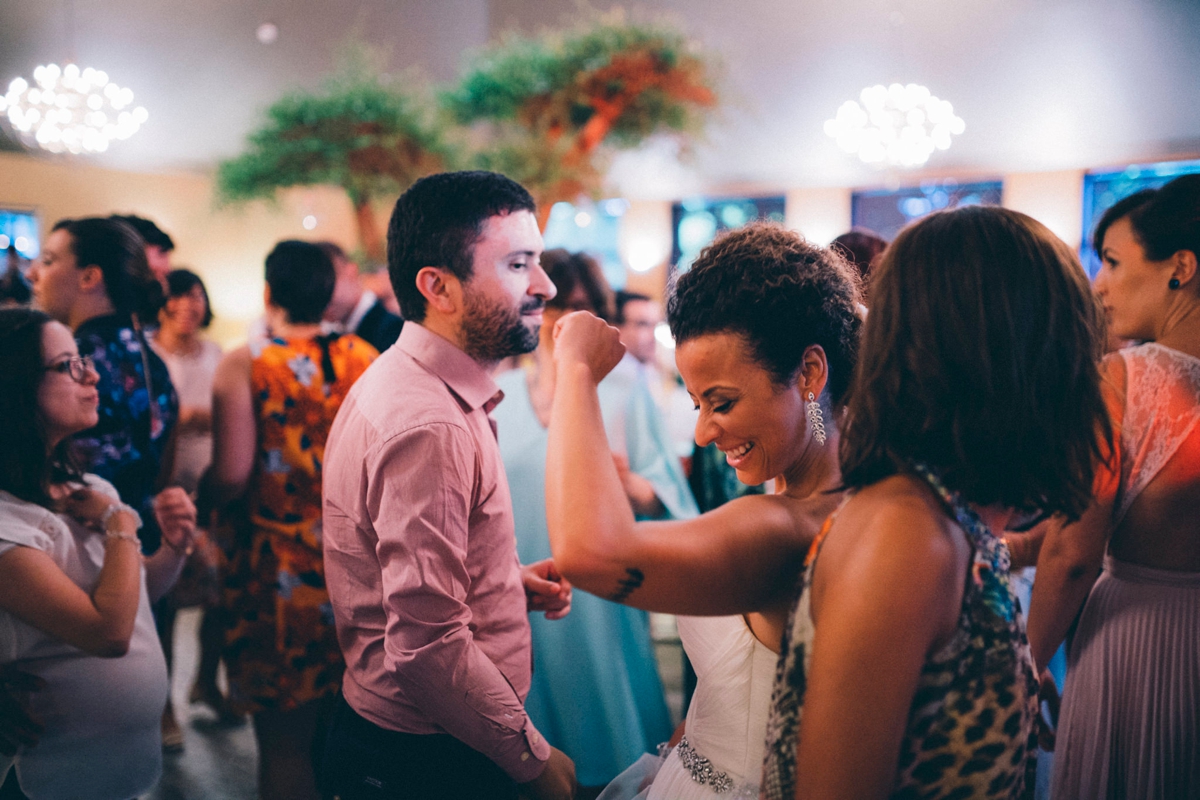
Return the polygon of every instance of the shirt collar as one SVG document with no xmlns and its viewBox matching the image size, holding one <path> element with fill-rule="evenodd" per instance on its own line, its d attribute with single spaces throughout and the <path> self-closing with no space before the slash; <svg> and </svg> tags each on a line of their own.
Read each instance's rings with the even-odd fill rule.
<svg viewBox="0 0 1200 800">
<path fill-rule="evenodd" d="M 503 395 L 490 374 L 473 359 L 452 343 L 418 323 L 407 323 L 403 327 L 395 345 L 423 366 L 442 381 L 471 409 L 483 408 L 487 414 L 503 399 Z"/>
<path fill-rule="evenodd" d="M 376 294 L 369 290 L 364 290 L 358 302 L 344 322 L 345 330 L 352 333 L 356 331 L 364 318 L 376 302 L 377 298 Z"/>
</svg>

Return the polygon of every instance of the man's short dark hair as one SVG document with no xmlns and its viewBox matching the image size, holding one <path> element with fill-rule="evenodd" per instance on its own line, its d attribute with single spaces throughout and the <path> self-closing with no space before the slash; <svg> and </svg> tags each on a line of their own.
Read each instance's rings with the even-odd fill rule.
<svg viewBox="0 0 1200 800">
<path fill-rule="evenodd" d="M 336 276 L 332 261 L 323 249 L 316 244 L 295 240 L 286 240 L 278 243 L 266 258 L 265 273 L 266 282 L 271 291 L 271 303 L 287 312 L 289 322 L 296 324 L 319 323 L 333 295 Z"/>
<path fill-rule="evenodd" d="M 330 258 L 335 264 L 339 260 L 349 261 L 349 257 L 341 246 L 331 241 L 316 241 L 316 245 L 322 249 Z"/>
<path fill-rule="evenodd" d="M 472 251 L 488 218 L 520 211 L 536 212 L 536 204 L 527 190 L 516 182 L 500 174 L 483 171 L 465 171 L 431 175 L 417 181 L 397 200 L 389 224 L 387 239 L 389 277 L 403 316 L 407 321 L 422 322 L 425 316 L 426 302 L 415 285 L 415 276 L 424 267 L 443 267 L 465 283 L 472 276 Z"/>
<path fill-rule="evenodd" d="M 157 226 L 153 221 L 136 215 L 113 215 L 109 218 L 123 222 L 134 228 L 148 246 L 156 246 L 166 253 L 172 251 L 176 248 L 171 237 Z"/>
<path fill-rule="evenodd" d="M 622 289 L 615 292 L 615 312 L 613 324 L 617 326 L 624 325 L 627 321 L 625 314 L 626 305 L 631 302 L 652 302 L 652 297 L 641 293 L 627 291 Z"/>
</svg>

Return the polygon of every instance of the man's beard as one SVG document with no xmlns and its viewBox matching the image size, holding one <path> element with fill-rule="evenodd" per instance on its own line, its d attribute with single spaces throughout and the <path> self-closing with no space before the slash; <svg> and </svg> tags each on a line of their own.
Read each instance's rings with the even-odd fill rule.
<svg viewBox="0 0 1200 800">
<path fill-rule="evenodd" d="M 469 291 L 465 295 L 462 327 L 463 351 L 478 362 L 495 362 L 507 357 L 531 352 L 538 346 L 540 326 L 530 328 L 524 323 L 521 315 L 543 309 L 546 303 L 538 296 L 524 301 L 518 309 L 490 303 L 477 294 Z"/>
</svg>

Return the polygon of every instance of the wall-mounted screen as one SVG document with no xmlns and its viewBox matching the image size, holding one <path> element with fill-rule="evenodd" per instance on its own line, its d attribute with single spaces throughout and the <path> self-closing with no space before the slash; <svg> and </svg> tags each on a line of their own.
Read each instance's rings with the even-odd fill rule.
<svg viewBox="0 0 1200 800">
<path fill-rule="evenodd" d="M 702 249 L 710 243 L 719 232 L 740 227 L 754 220 L 763 219 L 785 223 L 785 198 L 781 196 L 753 198 L 730 198 L 716 199 L 700 197 L 686 199 L 672 206 L 673 243 L 671 263 L 675 269 L 685 273 Z"/>
<path fill-rule="evenodd" d="M 605 276 L 613 290 L 624 288 L 626 281 L 626 272 L 618 250 L 618 236 L 621 219 L 629 207 L 628 201 L 620 198 L 612 198 L 593 203 L 556 203 L 552 208 L 543 238 L 547 249 L 563 248 L 571 252 L 585 252 L 599 261 Z"/>
<path fill-rule="evenodd" d="M 21 257 L 26 260 L 32 260 L 40 254 L 39 226 L 36 214 L 33 210 L 0 207 L 0 251 L 6 250 L 10 245 L 14 246 Z"/>
<path fill-rule="evenodd" d="M 1081 259 L 1090 276 L 1094 277 L 1100 266 L 1098 255 L 1091 246 L 1094 227 L 1106 211 L 1119 200 L 1141 190 L 1159 187 L 1182 174 L 1200 173 L 1200 160 L 1191 160 L 1134 165 L 1118 170 L 1095 172 L 1085 175 L 1083 191 L 1083 224 L 1081 252 Z"/>
<path fill-rule="evenodd" d="M 922 182 L 917 186 L 890 189 L 857 191 L 852 194 L 851 218 L 853 227 L 870 230 L 890 241 L 908 224 L 934 211 L 972 205 L 1000 205 L 1002 190 L 1002 181 L 985 181 L 963 182 L 949 178 Z"/>
</svg>

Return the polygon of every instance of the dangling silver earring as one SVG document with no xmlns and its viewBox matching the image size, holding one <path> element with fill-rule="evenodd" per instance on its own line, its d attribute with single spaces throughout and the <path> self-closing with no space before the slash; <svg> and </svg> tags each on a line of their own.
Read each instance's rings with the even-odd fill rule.
<svg viewBox="0 0 1200 800">
<path fill-rule="evenodd" d="M 826 440 L 826 433 L 822 411 L 819 403 L 816 401 L 813 393 L 809 392 L 806 406 L 807 414 L 814 439 L 821 445 L 824 445 Z"/>
</svg>

